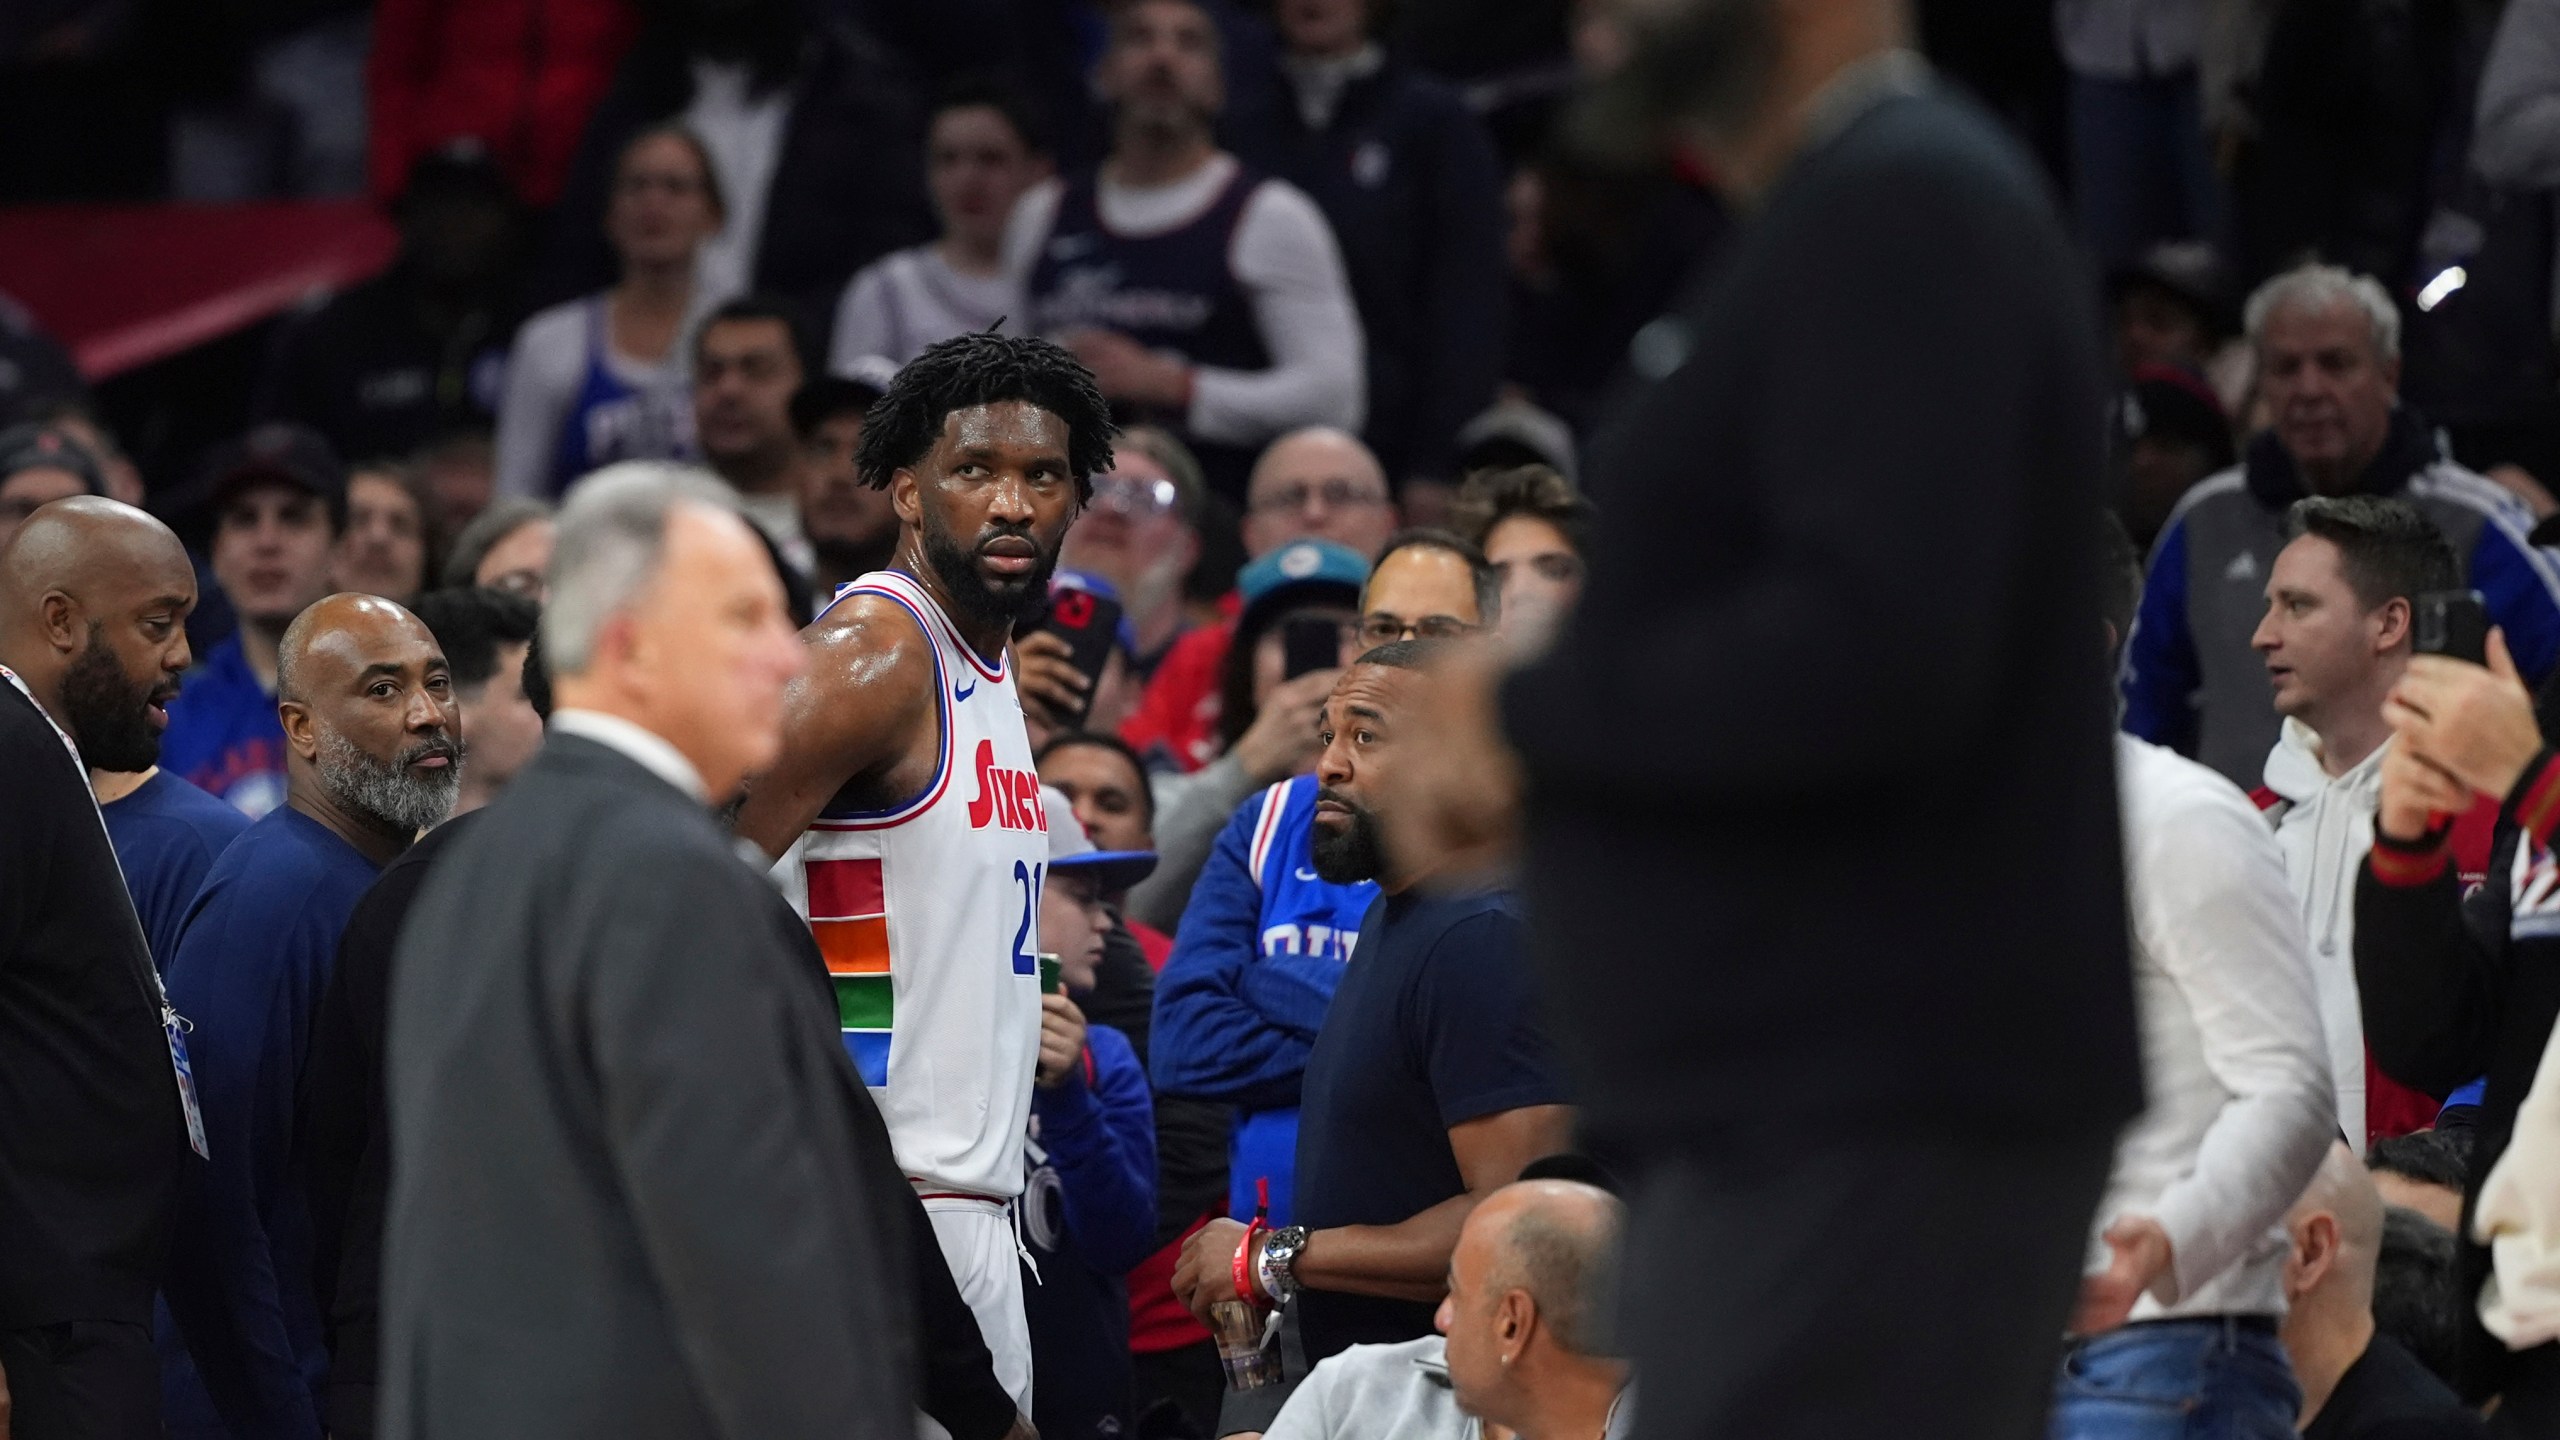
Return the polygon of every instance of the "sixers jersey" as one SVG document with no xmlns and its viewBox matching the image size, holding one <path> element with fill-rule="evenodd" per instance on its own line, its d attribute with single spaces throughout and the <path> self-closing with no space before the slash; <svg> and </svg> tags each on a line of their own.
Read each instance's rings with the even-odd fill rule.
<svg viewBox="0 0 2560 1440">
<path fill-rule="evenodd" d="M 1253 826 L 1247 862 L 1262 896 L 1257 948 L 1260 955 L 1309 955 L 1347 963 L 1356 945 L 1360 922 L 1379 891 L 1375 881 L 1339 883 L 1322 880 L 1312 867 L 1314 809 L 1321 785 L 1315 776 L 1302 776 L 1272 786 L 1262 795 Z"/>
<path fill-rule="evenodd" d="M 931 644 L 935 662 L 940 750 L 932 781 L 919 794 L 886 811 L 864 812 L 830 806 L 777 866 L 777 880 L 814 933 L 829 970 L 847 1048 L 877 1099 L 902 1169 L 924 1189 L 1009 1199 L 1019 1193 L 1039 1033 L 1038 907 L 1048 856 L 1046 820 L 1013 679 L 1004 666 L 987 667 L 912 576 L 881 570 L 842 588 L 829 608 L 855 595 L 884 598 L 906 611 Z"/>
</svg>

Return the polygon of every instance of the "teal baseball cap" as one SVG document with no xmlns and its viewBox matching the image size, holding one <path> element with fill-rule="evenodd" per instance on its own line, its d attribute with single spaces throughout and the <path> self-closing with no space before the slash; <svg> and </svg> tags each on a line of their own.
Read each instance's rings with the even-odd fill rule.
<svg viewBox="0 0 2560 1440">
<path fill-rule="evenodd" d="M 1283 605 L 1337 600 L 1356 609 L 1371 568 L 1367 559 L 1351 548 L 1322 539 L 1304 539 L 1289 543 L 1249 563 L 1239 575 L 1238 588 L 1243 603 L 1237 626 L 1237 634 L 1253 634 Z"/>
</svg>

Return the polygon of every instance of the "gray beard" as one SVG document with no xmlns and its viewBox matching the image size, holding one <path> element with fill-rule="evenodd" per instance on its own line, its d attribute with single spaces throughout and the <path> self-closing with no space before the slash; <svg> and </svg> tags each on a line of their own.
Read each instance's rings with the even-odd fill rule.
<svg viewBox="0 0 2560 1440">
<path fill-rule="evenodd" d="M 408 769 L 406 761 L 416 754 L 416 747 L 404 752 L 402 760 L 387 764 L 375 759 L 334 729 L 320 730 L 316 767 L 321 784 L 336 802 L 410 835 L 432 828 L 450 816 L 460 794 L 462 761 L 458 754 L 453 765 L 422 774 Z"/>
</svg>

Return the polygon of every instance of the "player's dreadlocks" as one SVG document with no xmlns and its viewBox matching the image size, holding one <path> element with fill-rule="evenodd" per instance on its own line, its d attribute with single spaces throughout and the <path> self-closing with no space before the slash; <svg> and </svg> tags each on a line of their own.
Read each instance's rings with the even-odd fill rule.
<svg viewBox="0 0 2560 1440">
<path fill-rule="evenodd" d="M 869 408 L 856 454 L 857 473 L 865 485 L 886 490 L 896 469 L 915 466 L 941 436 L 946 417 L 955 410 L 1004 401 L 1023 401 L 1059 417 L 1068 426 L 1068 464 L 1075 477 L 1079 506 L 1090 498 L 1093 474 L 1112 465 L 1111 439 L 1118 432 L 1091 373 L 1064 348 L 1044 339 L 1012 337 L 991 332 L 971 332 L 932 345 L 899 371 L 887 392 Z"/>
</svg>

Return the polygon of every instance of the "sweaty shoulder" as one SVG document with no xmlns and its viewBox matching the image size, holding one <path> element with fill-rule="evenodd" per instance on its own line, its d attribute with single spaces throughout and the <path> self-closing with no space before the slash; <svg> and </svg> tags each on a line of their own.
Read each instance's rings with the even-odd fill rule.
<svg viewBox="0 0 2560 1440">
<path fill-rule="evenodd" d="M 933 644 L 918 618 L 897 599 L 861 592 L 841 598 L 803 632 L 809 669 L 786 691 L 782 755 L 751 787 L 737 818 L 737 829 L 776 857 L 845 789 L 882 783 L 901 791 L 906 772 L 925 765 L 937 731 L 937 664 Z"/>
<path fill-rule="evenodd" d="M 803 632 L 810 651 L 810 668 L 799 685 L 819 694 L 859 694 L 867 707 L 932 704 L 936 677 L 934 644 L 913 612 L 902 603 L 882 594 L 856 592 L 835 603 Z"/>
</svg>

